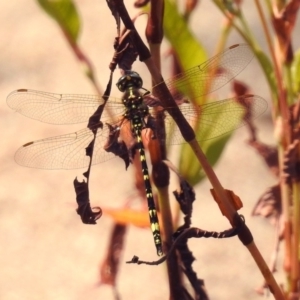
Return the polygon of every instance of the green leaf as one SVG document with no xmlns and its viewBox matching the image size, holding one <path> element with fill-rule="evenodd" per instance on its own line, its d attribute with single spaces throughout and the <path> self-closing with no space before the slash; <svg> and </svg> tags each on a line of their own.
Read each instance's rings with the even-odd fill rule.
<svg viewBox="0 0 300 300">
<path fill-rule="evenodd" d="M 253 50 L 255 54 L 255 55 L 259 62 L 262 68 L 262 70 L 265 74 L 267 80 L 269 84 L 272 94 L 272 99 L 276 101 L 277 101 L 278 97 L 278 89 L 275 76 L 274 69 L 271 62 L 269 57 L 260 49 L 258 48 L 254 48 Z"/>
<path fill-rule="evenodd" d="M 176 54 L 183 71 L 200 64 L 207 60 L 207 55 L 205 50 L 201 44 L 190 31 L 188 25 L 183 17 L 179 13 L 177 8 L 173 1 L 167 0 L 165 3 L 165 10 L 164 25 L 165 35 L 171 44 Z M 199 183 L 205 176 L 197 159 L 191 148 L 188 144 L 184 144 L 181 149 L 181 153 L 179 161 L 179 170 L 181 175 L 193 185 Z M 201 135 L 206 141 L 201 144 L 202 149 L 206 155 L 210 163 L 213 165 L 217 162 L 225 146 L 231 135 L 230 132 L 215 139 L 209 139 L 209 132 L 205 133 L 202 132 Z M 195 86 L 191 85 L 187 95 L 193 95 Z M 216 121 L 221 119 L 225 115 L 220 112 L 219 115 L 215 114 Z M 206 101 L 205 96 L 200 99 L 196 99 L 202 104 Z"/>
<path fill-rule="evenodd" d="M 182 146 L 182 150 L 179 165 L 180 174 L 193 186 L 197 184 L 203 180 L 206 176 L 192 149 L 187 143 Z M 199 143 L 208 160 L 212 167 L 219 159 L 221 155 L 226 144 L 231 137 L 231 133 L 222 136 L 218 138 L 209 140 L 204 143 Z"/>
<path fill-rule="evenodd" d="M 207 59 L 207 55 L 205 50 L 200 43 L 189 30 L 188 25 L 184 19 L 179 13 L 177 8 L 173 1 L 167 0 L 165 3 L 164 28 L 164 32 L 166 37 L 169 41 L 174 49 L 179 59 L 181 65 L 184 70 L 188 69 L 203 62 Z"/>
<path fill-rule="evenodd" d="M 70 0 L 37 0 L 40 5 L 51 17 L 55 19 L 63 31 L 71 41 L 75 43 L 78 37 L 79 32 L 80 28 L 80 21 L 78 13 L 75 4 Z"/>
<path fill-rule="evenodd" d="M 292 75 L 293 89 L 295 94 L 296 94 L 300 93 L 300 49 L 298 49 L 296 53 L 294 55 L 294 59 L 292 63 L 291 69 L 292 71 Z"/>
<path fill-rule="evenodd" d="M 219 110 L 214 113 L 213 117 L 215 124 L 210 127 L 206 127 L 206 131 L 200 126 L 201 122 L 201 116 L 199 122 L 199 126 L 195 128 L 196 139 L 200 141 L 200 145 L 207 158 L 209 162 L 212 166 L 218 161 L 227 142 L 231 136 L 233 131 L 238 127 L 244 115 L 245 111 L 246 110 L 237 108 L 241 106 L 236 102 L 237 109 L 236 109 L 232 108 L 231 112 L 234 112 L 234 119 L 231 115 L 231 121 L 229 124 L 228 119 L 230 116 L 226 110 Z M 187 143 L 182 148 L 182 150 L 179 165 L 179 169 L 183 177 L 187 179 L 190 184 L 194 185 L 200 182 L 205 176 L 202 170 L 202 168 L 197 159 L 191 148 Z M 218 126 L 222 126 L 222 124 L 226 124 L 226 133 L 221 135 L 216 138 L 210 138 L 215 137 L 217 132 L 219 132 Z M 199 137 L 204 141 L 202 143 Z M 231 107 L 233 104 L 231 102 Z"/>
</svg>

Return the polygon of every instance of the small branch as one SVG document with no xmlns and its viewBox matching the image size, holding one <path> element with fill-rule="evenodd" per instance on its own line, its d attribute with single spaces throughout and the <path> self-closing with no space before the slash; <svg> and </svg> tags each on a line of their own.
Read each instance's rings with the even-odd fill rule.
<svg viewBox="0 0 300 300">
<path fill-rule="evenodd" d="M 217 232 L 209 232 L 195 227 L 191 227 L 182 231 L 182 232 L 176 239 L 173 243 L 172 246 L 167 254 L 161 258 L 155 261 L 150 262 L 139 260 L 138 256 L 134 256 L 131 261 L 127 261 L 126 263 L 142 264 L 153 265 L 158 265 L 162 263 L 167 260 L 172 253 L 174 251 L 175 251 L 179 244 L 188 239 L 193 238 L 229 238 L 237 235 L 239 231 L 239 228 L 232 228 L 219 233 Z"/>
<path fill-rule="evenodd" d="M 255 0 L 255 3 L 261 20 L 267 41 L 269 49 L 272 59 L 277 83 L 279 99 L 279 107 L 284 120 L 283 125 L 283 129 L 285 133 L 290 132 L 288 129 L 288 109 L 286 100 L 285 93 L 283 86 L 283 80 L 282 75 L 279 69 L 278 61 L 275 54 L 274 47 L 274 46 L 271 39 L 271 35 L 268 29 L 266 20 L 262 10 L 260 1 L 259 0 Z M 284 135 L 285 140 L 285 144 L 289 144 L 289 139 L 288 135 Z"/>
</svg>

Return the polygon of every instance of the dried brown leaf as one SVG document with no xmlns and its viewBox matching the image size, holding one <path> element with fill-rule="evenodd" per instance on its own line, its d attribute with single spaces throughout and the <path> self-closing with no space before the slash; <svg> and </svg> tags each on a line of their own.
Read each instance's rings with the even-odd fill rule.
<svg viewBox="0 0 300 300">
<path fill-rule="evenodd" d="M 294 139 L 293 143 L 288 146 L 286 152 L 285 150 L 284 159 L 284 163 L 283 170 L 284 176 L 286 183 L 290 184 L 293 182 L 300 182 L 300 160 L 299 155 L 300 143 L 300 139 L 298 138 Z"/>
<path fill-rule="evenodd" d="M 116 278 L 118 273 L 121 254 L 122 254 L 124 243 L 124 238 L 126 234 L 127 226 L 119 224 L 115 224 L 111 234 L 110 242 L 107 251 L 106 257 L 103 261 L 100 267 L 100 284 L 107 284 L 113 286 L 115 289 L 115 293 L 117 293 L 116 288 Z"/>
<path fill-rule="evenodd" d="M 96 222 L 102 215 L 102 211 L 100 207 L 95 207 L 91 208 L 90 203 L 88 185 L 87 181 L 79 182 L 76 177 L 74 181 L 74 186 L 76 194 L 76 200 L 78 205 L 77 212 L 80 216 L 83 223 L 86 224 L 96 224 Z"/>
<path fill-rule="evenodd" d="M 199 0 L 186 0 L 185 3 L 185 14 L 189 14 L 194 11 L 199 2 Z"/>
<path fill-rule="evenodd" d="M 275 147 L 270 146 L 256 140 L 257 141 L 249 141 L 249 145 L 256 149 L 260 156 L 262 157 L 272 173 L 277 177 L 279 176 L 279 172 L 278 153 L 277 148 Z"/>
<path fill-rule="evenodd" d="M 242 96 L 249 93 L 249 86 L 242 82 L 238 80 L 234 79 L 232 83 L 232 87 L 234 94 L 238 96 Z"/>
<path fill-rule="evenodd" d="M 252 212 L 253 217 L 254 216 L 262 216 L 269 219 L 272 224 L 274 224 L 278 223 L 280 216 L 282 213 L 281 199 L 280 186 L 278 183 L 277 185 L 273 186 L 266 190 L 264 194 L 260 197 Z"/>
<path fill-rule="evenodd" d="M 119 140 L 119 138 L 122 133 L 119 129 L 119 124 L 115 125 L 112 125 L 107 123 L 104 125 L 108 126 L 110 133 L 107 141 L 104 147 L 104 151 L 110 152 L 123 159 L 126 169 L 128 168 L 129 164 L 132 160 L 132 156 L 129 154 L 132 153 L 134 146 L 131 147 L 133 148 L 128 149 L 124 140 Z M 126 125 L 125 127 L 124 125 L 124 131 L 125 129 Z M 122 129 L 123 131 L 123 126 Z"/>
<path fill-rule="evenodd" d="M 274 14 L 272 20 L 274 28 L 277 34 L 280 46 L 283 53 L 284 53 L 285 61 L 290 61 L 293 59 L 291 54 L 291 35 L 293 31 L 296 21 L 297 14 L 300 6 L 300 0 L 290 0 L 287 4 L 282 10 L 279 14 Z"/>
<path fill-rule="evenodd" d="M 292 129 L 292 140 L 299 139 L 300 139 L 300 101 L 297 101 L 295 104 L 291 105 L 289 109 L 290 113 L 289 118 L 289 122 Z"/>
<path fill-rule="evenodd" d="M 134 3 L 134 7 L 139 8 L 146 6 L 150 1 L 151 0 L 136 0 Z"/>
<path fill-rule="evenodd" d="M 248 125 L 246 125 L 249 130 L 251 138 L 250 139 L 251 141 L 255 141 L 257 140 L 256 133 L 256 128 L 253 122 L 253 116 L 251 106 L 250 98 L 246 97 L 244 98 L 240 96 L 246 96 L 249 92 L 249 87 L 244 83 L 240 81 L 236 80 L 234 80 L 232 86 L 233 91 L 234 93 L 237 97 L 236 99 L 238 103 L 244 107 L 245 111 L 245 113 L 243 118 L 244 122 Z"/>
<path fill-rule="evenodd" d="M 235 209 L 236 210 L 238 210 L 243 207 L 243 204 L 241 200 L 238 196 L 234 194 L 234 192 L 230 190 L 224 189 L 231 203 Z M 217 203 L 223 215 L 226 215 L 226 211 L 223 206 L 223 202 L 221 201 L 220 200 L 214 190 L 215 189 L 210 189 L 210 191 L 214 199 Z"/>
</svg>

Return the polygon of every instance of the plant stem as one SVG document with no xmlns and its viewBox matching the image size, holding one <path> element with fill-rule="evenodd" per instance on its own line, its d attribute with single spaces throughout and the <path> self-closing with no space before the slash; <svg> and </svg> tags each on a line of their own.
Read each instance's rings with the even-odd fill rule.
<svg viewBox="0 0 300 300">
<path fill-rule="evenodd" d="M 255 3 L 261 20 L 267 41 L 267 42 L 273 63 L 276 80 L 278 89 L 278 99 L 280 111 L 283 118 L 283 131 L 287 133 L 289 132 L 288 119 L 288 109 L 286 100 L 285 93 L 283 86 L 283 82 L 282 73 L 280 72 L 278 59 L 276 57 L 273 44 L 271 39 L 271 35 L 268 29 L 266 20 L 262 10 L 261 4 L 259 0 L 255 0 Z M 283 137 L 285 137 L 285 141 L 283 142 L 287 145 L 290 142 L 288 138 L 288 134 Z"/>
<path fill-rule="evenodd" d="M 174 230 L 173 231 L 172 215 L 170 206 L 169 191 L 169 170 L 162 160 L 166 159 L 166 147 L 161 138 L 158 136 L 156 141 L 151 141 L 149 144 L 149 151 L 153 167 L 152 174 L 153 181 L 157 187 L 161 220 L 163 225 L 164 237 L 163 246 L 168 253 L 173 243 L 172 239 Z M 158 70 L 161 70 L 161 44 L 163 37 L 163 35 L 164 2 L 160 0 L 151 1 L 150 12 L 147 24 L 146 35 L 149 46 L 152 59 L 152 62 Z M 166 261 L 167 265 L 170 296 L 170 300 L 180 300 L 184 298 L 182 284 L 181 271 L 180 269 L 176 252 L 172 252 Z M 163 114 L 157 113 L 157 125 L 160 129 L 165 127 Z M 151 84 L 155 85 L 155 81 Z"/>
<path fill-rule="evenodd" d="M 285 242 L 284 267 L 285 271 L 289 273 L 291 266 L 291 260 L 290 262 L 291 254 L 291 226 L 292 226 L 290 218 L 290 209 L 289 188 L 282 178 L 280 182 L 281 194 L 282 211 L 284 222 L 284 236 Z M 279 169 L 281 170 L 283 169 L 284 151 L 284 150 L 281 144 L 278 148 L 279 164 Z"/>
<path fill-rule="evenodd" d="M 266 281 L 266 282 L 270 289 L 273 295 L 276 300 L 283 300 L 285 299 L 282 291 L 275 280 L 273 275 L 269 268 L 268 267 L 261 254 L 253 241 L 251 244 L 247 245 L 247 247 L 252 256 L 260 270 L 264 277 Z"/>
<path fill-rule="evenodd" d="M 173 242 L 172 238 L 174 230 L 173 231 L 172 217 L 169 198 L 169 194 L 168 185 L 164 188 L 158 188 L 159 199 L 159 203 L 161 211 L 161 218 L 165 234 L 164 245 L 166 247 L 166 251 L 169 252 Z M 179 268 L 176 252 L 173 252 L 173 254 L 169 255 L 167 261 L 166 260 L 168 271 L 169 285 L 170 295 L 170 299 L 174 300 L 176 299 L 181 300 L 183 296 L 182 291 L 182 281 Z"/>
<path fill-rule="evenodd" d="M 251 44 L 251 43 L 248 36 L 247 35 L 237 24 L 236 22 L 236 18 L 234 18 L 232 22 L 232 25 L 239 33 L 244 39 L 247 43 Z M 216 0 L 213 0 L 213 1 L 215 4 L 217 6 L 227 19 L 232 19 L 232 15 L 228 13 L 226 9 L 223 4 L 220 4 L 220 1 Z"/>
<path fill-rule="evenodd" d="M 205 156 L 200 147 L 196 141 L 192 141 L 190 144 L 196 155 L 213 187 L 219 198 L 222 202 L 222 206 L 226 211 L 225 215 L 233 226 L 236 226 L 235 217 L 237 214 L 235 210 L 232 206 L 230 201 L 213 170 L 209 164 Z M 246 244 L 242 241 L 249 251 L 257 264 L 266 281 L 269 286 L 271 291 L 274 295 L 275 299 L 279 300 L 284 299 L 282 292 L 279 287 L 273 276 L 273 275 L 256 246 L 251 235 L 251 242 Z M 250 234 L 251 234 L 248 228 L 244 229 L 248 230 Z"/>
</svg>

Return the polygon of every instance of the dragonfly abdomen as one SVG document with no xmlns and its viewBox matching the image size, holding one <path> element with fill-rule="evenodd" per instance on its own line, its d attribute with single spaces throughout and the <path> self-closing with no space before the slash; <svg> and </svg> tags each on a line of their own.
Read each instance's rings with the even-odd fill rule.
<svg viewBox="0 0 300 300">
<path fill-rule="evenodd" d="M 155 245 L 159 256 L 163 255 L 162 247 L 162 243 L 158 218 L 154 200 L 153 195 L 149 174 L 145 153 L 144 146 L 142 140 L 141 134 L 142 128 L 142 120 L 138 118 L 133 118 L 132 123 L 134 133 L 136 137 L 137 144 L 137 148 L 139 152 L 142 171 L 144 184 L 145 186 L 145 191 L 148 204 L 148 208 L 150 223 Z"/>
</svg>

